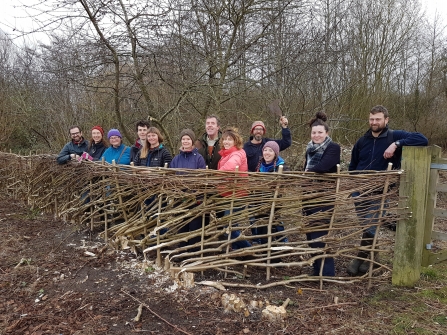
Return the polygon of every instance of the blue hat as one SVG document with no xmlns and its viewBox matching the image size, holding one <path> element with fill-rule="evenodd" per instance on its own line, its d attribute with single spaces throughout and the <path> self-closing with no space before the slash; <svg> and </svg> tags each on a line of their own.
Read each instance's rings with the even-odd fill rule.
<svg viewBox="0 0 447 335">
<path fill-rule="evenodd" d="M 118 136 L 118 137 L 122 138 L 122 136 L 119 130 L 117 129 L 110 129 L 108 133 L 107 138 L 110 139 L 110 137 L 114 136 Z"/>
</svg>

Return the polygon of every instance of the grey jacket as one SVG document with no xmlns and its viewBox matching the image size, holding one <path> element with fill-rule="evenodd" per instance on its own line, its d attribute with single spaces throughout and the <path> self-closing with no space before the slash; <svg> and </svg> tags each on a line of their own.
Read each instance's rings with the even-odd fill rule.
<svg viewBox="0 0 447 335">
<path fill-rule="evenodd" d="M 63 164 L 67 163 L 70 159 L 70 154 L 76 154 L 80 156 L 84 151 L 87 152 L 89 143 L 88 140 L 82 139 L 82 141 L 78 144 L 76 144 L 72 141 L 68 142 L 63 148 L 59 154 L 57 158 L 58 165 L 59 164 Z"/>
</svg>

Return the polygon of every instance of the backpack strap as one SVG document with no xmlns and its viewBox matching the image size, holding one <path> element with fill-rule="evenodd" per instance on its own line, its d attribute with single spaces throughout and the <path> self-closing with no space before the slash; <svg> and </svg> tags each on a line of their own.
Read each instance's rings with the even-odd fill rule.
<svg viewBox="0 0 447 335">
<path fill-rule="evenodd" d="M 123 154 L 127 148 L 128 147 L 124 145 L 124 147 L 118 159 L 117 163 L 118 165 Z"/>
</svg>

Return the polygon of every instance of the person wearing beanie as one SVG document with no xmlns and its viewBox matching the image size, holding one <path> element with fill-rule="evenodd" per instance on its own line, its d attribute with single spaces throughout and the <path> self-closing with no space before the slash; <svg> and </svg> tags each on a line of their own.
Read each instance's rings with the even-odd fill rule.
<svg viewBox="0 0 447 335">
<path fill-rule="evenodd" d="M 181 146 L 179 152 L 173 159 L 170 165 L 171 168 L 196 169 L 205 169 L 206 165 L 205 161 L 203 157 L 194 146 L 195 140 L 195 136 L 194 132 L 190 129 L 185 129 L 181 131 L 180 136 Z"/>
<path fill-rule="evenodd" d="M 170 168 L 181 169 L 206 169 L 206 165 L 205 160 L 194 145 L 195 141 L 195 133 L 190 129 L 183 129 L 180 134 L 180 138 L 181 146 L 177 155 L 173 159 L 170 164 Z M 194 218 L 178 230 L 178 233 L 192 232 L 201 228 L 202 226 L 202 216 Z M 201 241 L 201 237 L 197 236 L 186 241 L 181 241 L 178 246 L 181 248 L 186 246 L 195 244 Z M 194 252 L 200 250 L 200 247 L 196 246 L 196 247 L 187 249 L 186 252 Z M 199 200 L 198 202 L 188 207 L 189 210 L 193 210 L 201 201 Z M 205 215 L 205 225 L 209 224 L 209 215 Z M 183 171 L 178 173 L 184 173 Z"/>
<path fill-rule="evenodd" d="M 337 172 L 337 164 L 340 164 L 340 146 L 329 137 L 329 127 L 327 123 L 327 117 L 325 113 L 320 111 L 310 120 L 309 124 L 311 131 L 311 141 L 308 143 L 305 156 L 305 171 L 319 173 L 332 173 Z M 329 205 L 325 205 L 321 199 L 315 199 L 318 205 L 312 204 L 312 201 L 306 201 L 310 206 L 303 205 L 303 215 L 306 217 L 312 217 L 317 213 L 318 219 L 310 219 L 306 224 L 307 226 L 316 227 L 316 231 L 306 233 L 307 240 L 310 241 L 318 240 L 322 237 L 328 234 L 328 231 L 323 229 L 329 226 L 332 213 L 334 207 L 333 204 Z M 321 258 L 316 259 L 313 264 L 313 276 L 319 276 L 335 276 L 335 266 L 333 257 L 326 257 L 323 262 Z M 309 242 L 310 248 L 323 248 L 327 245 L 323 242 Z M 315 255 L 320 254 L 316 252 Z"/>
<path fill-rule="evenodd" d="M 141 149 L 144 144 L 144 141 L 146 141 L 147 132 L 149 127 L 150 127 L 150 123 L 149 122 L 144 120 L 141 120 L 137 122 L 135 126 L 135 130 L 137 134 L 137 139 L 134 145 L 131 146 L 131 162 L 133 162 L 137 153 Z"/>
<path fill-rule="evenodd" d="M 88 154 L 87 159 L 95 161 L 98 161 L 108 147 L 108 143 L 106 141 L 104 137 L 104 131 L 102 127 L 98 125 L 92 128 L 91 133 L 91 140 L 90 138 L 88 149 L 86 153 Z"/>
<path fill-rule="evenodd" d="M 149 127 L 147 131 L 146 139 L 143 143 L 143 147 L 138 151 L 133 161 L 135 166 L 158 167 L 164 167 L 167 163 L 169 167 L 169 165 L 172 161 L 172 157 L 169 151 L 162 143 L 164 139 L 161 133 L 158 128 L 154 127 Z"/>
<path fill-rule="evenodd" d="M 279 121 L 282 128 L 282 138 L 277 140 L 263 137 L 266 133 L 266 127 L 262 121 L 256 121 L 252 124 L 250 133 L 251 135 L 249 140 L 245 143 L 243 148 L 246 152 L 248 164 L 248 171 L 255 172 L 260 159 L 263 155 L 262 150 L 265 144 L 270 141 L 273 141 L 277 143 L 279 147 L 279 151 L 282 151 L 291 146 L 292 141 L 291 137 L 291 133 L 288 127 L 288 121 L 286 117 L 282 116 Z"/>
<path fill-rule="evenodd" d="M 107 163 L 112 164 L 113 160 L 117 164 L 126 165 L 130 165 L 130 147 L 123 144 L 122 139 L 122 135 L 118 129 L 110 129 L 107 135 L 110 145 L 104 152 L 100 159 L 104 158 Z"/>
<path fill-rule="evenodd" d="M 255 172 L 278 172 L 280 166 L 282 166 L 285 171 L 289 170 L 285 165 L 284 160 L 279 156 L 280 148 L 277 142 L 273 141 L 269 141 L 264 144 L 262 151 L 262 156 L 258 163 Z M 250 222 L 253 227 L 251 229 L 253 235 L 267 235 L 267 225 L 269 217 L 267 216 L 262 216 L 260 217 L 251 217 Z M 281 223 L 272 225 L 272 233 L 284 231 L 284 227 L 282 221 Z M 259 244 L 264 244 L 268 242 L 267 237 L 258 238 L 253 241 Z M 276 241 L 284 242 L 288 242 L 287 237 L 278 235 L 274 237 Z M 282 261 L 278 258 L 274 258 L 271 262 L 279 262 Z M 256 221 L 264 225 L 256 226 Z"/>
<path fill-rule="evenodd" d="M 89 142 L 83 138 L 82 131 L 79 126 L 71 126 L 69 129 L 69 134 L 72 140 L 66 144 L 58 155 L 57 160 L 58 164 L 66 164 L 69 160 L 78 161 L 84 152 L 86 152 L 88 148 Z"/>
</svg>

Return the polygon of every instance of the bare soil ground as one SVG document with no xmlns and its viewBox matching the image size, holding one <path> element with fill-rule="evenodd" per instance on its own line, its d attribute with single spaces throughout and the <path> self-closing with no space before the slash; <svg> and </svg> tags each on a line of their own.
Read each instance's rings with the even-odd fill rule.
<svg viewBox="0 0 447 335">
<path fill-rule="evenodd" d="M 133 253 L 112 250 L 84 227 L 76 227 L 31 210 L 26 206 L 7 198 L 0 198 L 0 334 L 125 334 L 134 333 L 157 334 L 447 334 L 447 265 L 443 264 L 425 269 L 417 287 L 409 289 L 393 287 L 388 281 L 375 283 L 369 291 L 365 282 L 353 284 L 325 284 L 321 291 L 317 282 L 270 288 L 266 290 L 244 289 L 229 289 L 227 292 L 236 294 L 248 304 L 252 299 L 278 306 L 289 297 L 292 301 L 287 308 L 287 318 L 283 324 L 271 324 L 261 318 L 261 308 L 251 308 L 248 317 L 243 313 L 225 312 L 221 304 L 222 291 L 198 285 L 188 291 L 176 288 L 169 276 Z M 199 274 L 195 281 L 219 278 L 219 274 L 206 273 L 202 278 Z M 140 303 L 145 304 L 139 321 L 134 320 Z M 272 274 L 281 277 L 281 271 Z M 96 255 L 90 257 L 86 252 Z"/>
</svg>

